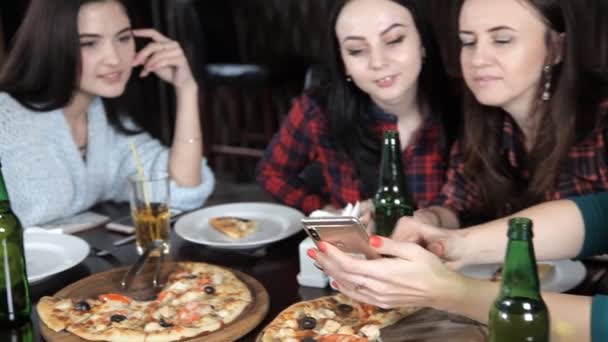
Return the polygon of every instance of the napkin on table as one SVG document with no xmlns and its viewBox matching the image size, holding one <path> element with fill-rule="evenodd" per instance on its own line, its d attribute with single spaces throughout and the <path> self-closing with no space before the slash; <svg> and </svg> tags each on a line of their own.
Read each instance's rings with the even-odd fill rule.
<svg viewBox="0 0 608 342">
<path fill-rule="evenodd" d="M 342 212 L 339 214 L 330 212 L 323 210 L 316 210 L 312 212 L 309 216 L 310 217 L 314 217 L 337 216 L 351 216 L 357 218 L 360 216 L 360 202 L 358 201 L 354 204 L 348 203 L 345 208 L 343 208 Z"/>
</svg>

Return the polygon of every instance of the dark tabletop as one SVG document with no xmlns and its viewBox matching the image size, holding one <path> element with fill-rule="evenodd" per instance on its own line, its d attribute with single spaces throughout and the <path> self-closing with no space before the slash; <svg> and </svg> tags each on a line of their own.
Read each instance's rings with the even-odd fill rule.
<svg viewBox="0 0 608 342">
<path fill-rule="evenodd" d="M 239 341 L 254 341 L 259 331 L 282 310 L 293 303 L 329 294 L 332 290 L 304 287 L 300 287 L 295 277 L 299 271 L 298 252 L 298 244 L 306 235 L 301 232 L 289 238 L 270 245 L 261 251 L 232 251 L 215 249 L 186 241 L 172 232 L 171 237 L 171 259 L 177 261 L 201 261 L 233 268 L 253 276 L 266 288 L 270 296 L 270 306 L 268 314 L 261 324 Z M 41 296 L 52 295 L 66 286 L 90 275 L 134 263 L 138 256 L 132 243 L 120 248 L 113 252 L 112 256 L 104 257 L 89 256 L 80 264 L 66 271 L 31 285 L 32 300 L 36 303 Z M 605 292 L 607 288 L 606 262 L 587 260 L 585 264 L 589 272 L 584 282 L 568 293 L 588 295 Z M 113 241 L 123 238 L 124 235 L 107 231 L 103 226 L 74 234 L 98 248 L 111 249 Z M 128 214 L 128 207 L 124 205 L 105 204 L 95 210 L 116 218 Z M 38 329 L 38 317 L 33 309 L 32 320 L 37 338 L 41 340 Z"/>
<path fill-rule="evenodd" d="M 211 248 L 186 241 L 172 232 L 171 237 L 171 260 L 180 261 L 200 261 L 229 267 L 243 272 L 256 278 L 266 289 L 270 296 L 270 308 L 265 320 L 251 332 L 239 341 L 254 341 L 259 331 L 283 309 L 291 304 L 301 300 L 314 298 L 332 293 L 329 289 L 324 289 L 300 287 L 295 277 L 299 271 L 298 250 L 298 244 L 306 235 L 301 232 L 289 238 L 270 245 L 262 250 L 252 251 L 230 251 Z M 31 285 L 32 300 L 36 303 L 41 296 L 52 295 L 68 285 L 90 275 L 119 267 L 133 264 L 138 259 L 133 242 L 123 246 L 112 253 L 112 256 L 104 257 L 89 256 L 80 264 L 70 269 Z M 99 227 L 74 234 L 82 238 L 95 247 L 107 249 L 112 249 L 112 242 L 125 237 L 125 235 L 111 232 L 102 227 Z M 105 204 L 95 210 L 113 217 L 120 217 L 128 214 L 128 207 L 124 205 Z M 37 313 L 33 307 L 32 320 L 38 340 L 42 340 L 39 334 Z"/>
</svg>

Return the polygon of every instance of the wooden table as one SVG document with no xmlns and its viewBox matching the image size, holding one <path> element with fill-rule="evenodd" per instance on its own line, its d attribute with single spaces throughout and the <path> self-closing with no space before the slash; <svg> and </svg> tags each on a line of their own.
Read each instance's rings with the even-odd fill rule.
<svg viewBox="0 0 608 342">
<path fill-rule="evenodd" d="M 255 254 L 215 249 L 191 243 L 184 240 L 172 232 L 171 239 L 171 259 L 177 261 L 189 260 L 206 262 L 230 267 L 248 274 L 260 281 L 270 295 L 270 309 L 264 321 L 240 341 L 254 341 L 260 330 L 282 310 L 291 304 L 300 301 L 330 294 L 330 288 L 323 289 L 300 287 L 295 277 L 299 271 L 298 256 L 298 244 L 305 237 L 303 232 L 269 246 L 260 254 Z M 452 342 L 458 333 L 462 334 L 462 341 L 483 341 L 483 329 L 475 322 L 446 314 L 435 310 L 426 309 L 399 326 L 387 332 L 385 341 L 404 341 L 404 336 L 409 336 L 408 341 L 441 341 L 448 337 Z M 91 256 L 75 267 L 37 283 L 31 285 L 32 299 L 36 302 L 41 296 L 53 294 L 68 285 L 89 275 L 134 263 L 138 256 L 132 243 L 117 250 L 112 257 L 103 258 Z M 570 293 L 589 295 L 606 289 L 597 287 L 602 281 L 606 268 L 604 263 L 588 262 L 589 273 L 584 282 Z M 125 236 L 107 231 L 103 226 L 75 234 L 96 247 L 108 249 L 112 247 L 112 242 Z M 100 211 L 113 217 L 119 217 L 128 213 L 128 208 L 124 205 L 106 205 Z M 32 319 L 37 339 L 41 340 L 38 328 L 39 320 L 34 309 Z"/>
</svg>

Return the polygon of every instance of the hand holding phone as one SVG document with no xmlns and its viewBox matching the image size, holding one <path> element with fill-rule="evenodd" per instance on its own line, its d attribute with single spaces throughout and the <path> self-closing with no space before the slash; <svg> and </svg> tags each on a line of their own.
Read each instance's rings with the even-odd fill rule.
<svg viewBox="0 0 608 342">
<path fill-rule="evenodd" d="M 303 218 L 301 221 L 306 232 L 317 245 L 321 241 L 332 244 L 341 250 L 346 253 L 361 255 L 368 259 L 375 259 L 380 257 L 379 253 L 369 245 L 369 237 L 364 227 L 357 218 L 340 216 L 341 217 L 325 217 Z"/>
</svg>

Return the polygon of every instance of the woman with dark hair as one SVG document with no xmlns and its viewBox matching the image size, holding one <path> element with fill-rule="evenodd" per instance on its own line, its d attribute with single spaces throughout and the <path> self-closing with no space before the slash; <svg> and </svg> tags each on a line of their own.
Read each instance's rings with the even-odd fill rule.
<svg viewBox="0 0 608 342">
<path fill-rule="evenodd" d="M 343 0 L 334 2 L 327 29 L 329 80 L 325 85 L 309 92 L 297 99 L 279 131 L 270 144 L 258 168 L 258 179 L 265 189 L 285 204 L 298 208 L 307 213 L 320 208 L 340 208 L 351 202 L 369 199 L 376 192 L 383 131 L 390 129 L 399 131 L 408 188 L 417 206 L 423 207 L 435 198 L 444 182 L 446 163 L 451 141 L 458 124 L 458 116 L 447 88 L 448 82 L 438 50 L 421 7 L 424 1 L 408 0 Z"/>
<path fill-rule="evenodd" d="M 184 209 L 200 206 L 213 190 L 214 177 L 202 156 L 201 132 L 198 107 L 198 87 L 182 50 L 178 43 L 151 29 L 132 29 L 125 7 L 119 0 L 59 0 L 55 1 L 33 0 L 28 10 L 0 73 L 0 159 L 14 210 L 25 225 L 38 224 L 86 210 L 97 202 L 108 200 L 125 201 L 128 197 L 127 176 L 137 170 L 130 151 L 131 143 L 136 146 L 145 173 L 167 170 L 171 179 L 172 206 Z M 132 71 L 135 66 L 143 66 L 139 76 L 144 77 L 152 73 L 175 87 L 177 108 L 173 144 L 167 149 L 146 133 L 138 133 L 138 128 L 119 104 L 118 100 L 125 90 Z M 151 40 L 143 49 L 135 53 L 135 36 Z"/>
<path fill-rule="evenodd" d="M 590 37 L 581 30 L 581 22 L 575 19 L 574 13 L 589 13 L 584 10 L 585 2 L 550 0 L 503 0 L 497 1 L 465 0 L 460 13 L 461 67 L 467 87 L 464 98 L 464 133 L 462 139 L 454 145 L 447 181 L 435 205 L 418 211 L 415 216 L 424 222 L 443 227 L 457 227 L 462 224 L 497 218 L 540 202 L 595 192 L 608 190 L 608 155 L 606 145 L 606 119 L 608 91 L 605 75 L 586 68 L 582 58 L 595 52 L 583 50 L 585 39 Z"/>
<path fill-rule="evenodd" d="M 465 125 L 466 136 L 456 152 L 462 159 L 454 164 L 446 187 L 449 193 L 465 192 L 470 201 L 496 208 L 490 215 L 512 214 L 532 219 L 535 226 L 534 242 L 539 260 L 584 257 L 606 252 L 608 194 L 595 192 L 606 190 L 606 156 L 604 118 L 605 84 L 598 75 L 584 72 L 578 65 L 580 53 L 576 43 L 587 36 L 575 27 L 571 7 L 582 2 L 566 0 L 465 0 L 460 15 L 460 34 L 463 45 L 461 56 L 465 79 L 475 98 L 469 94 Z M 369 244 L 385 257 L 374 260 L 360 260 L 342 252 L 334 246 L 324 243 L 307 253 L 337 282 L 333 285 L 352 298 L 386 308 L 405 306 L 427 306 L 470 317 L 483 322 L 487 320 L 490 307 L 499 290 L 498 283 L 467 278 L 451 269 L 470 264 L 498 262 L 504 255 L 508 217 L 465 230 L 440 229 L 435 226 L 445 223 L 448 217 L 428 209 L 413 218 L 401 218 L 391 239 L 373 236 Z M 551 315 L 552 341 L 607 341 L 608 300 L 603 295 L 594 298 L 557 294 L 542 294 Z M 591 192 L 573 199 L 543 203 L 514 214 L 524 203 Z M 422 217 L 436 220 L 430 225 L 419 222 Z M 538 175 L 544 175 L 552 180 L 545 185 Z M 487 137 L 482 141 L 472 123 Z M 459 223 L 451 212 L 453 223 Z M 479 145 L 472 146 L 475 137 Z"/>
<path fill-rule="evenodd" d="M 312 250 L 308 252 L 326 272 L 336 279 L 335 287 L 345 294 L 357 300 L 386 308 L 414 306 L 434 308 L 469 317 L 481 322 L 486 322 L 491 307 L 500 290 L 500 282 L 468 278 L 453 269 L 467 265 L 498 263 L 502 261 L 506 253 L 508 220 L 512 217 L 528 217 L 534 222 L 534 250 L 538 260 L 551 260 L 573 258 L 584 258 L 608 252 L 608 193 L 603 192 L 556 201 L 547 202 L 528 208 L 509 217 L 465 229 L 443 229 L 425 225 L 408 218 L 401 219 L 410 227 L 408 234 L 399 236 L 400 241 L 374 236 L 370 238 L 370 244 L 380 254 L 392 257 L 368 261 L 361 261 L 343 253 L 335 247 L 325 242 L 319 246 L 322 251 Z M 548 307 L 550 315 L 551 341 L 588 341 L 601 342 L 608 341 L 608 295 L 597 295 L 593 297 L 544 292 L 542 296 Z"/>
</svg>

